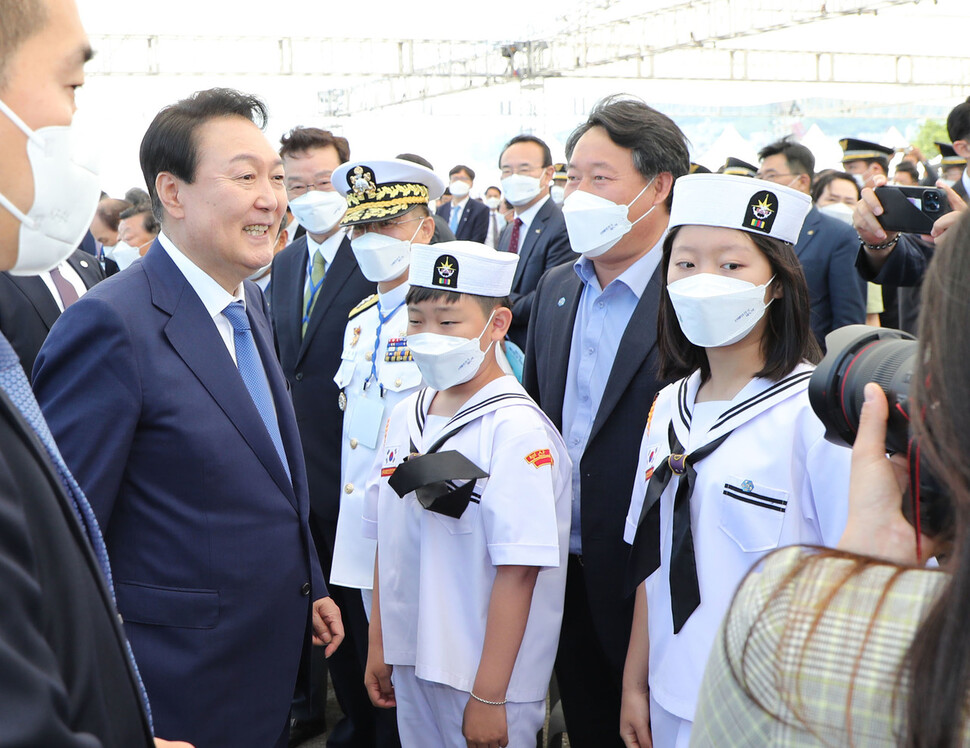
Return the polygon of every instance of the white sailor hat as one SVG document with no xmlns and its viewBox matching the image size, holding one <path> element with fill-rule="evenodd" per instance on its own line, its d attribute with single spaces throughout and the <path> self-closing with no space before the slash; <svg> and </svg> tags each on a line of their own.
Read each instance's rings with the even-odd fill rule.
<svg viewBox="0 0 970 748">
<path fill-rule="evenodd" d="M 404 213 L 420 203 L 425 205 L 441 196 L 444 191 L 444 183 L 434 172 L 416 163 L 398 159 L 347 162 L 341 165 L 333 173 L 331 181 L 335 189 L 347 197 L 348 209 L 341 223 L 345 225 L 350 225 L 382 221 Z"/>
<path fill-rule="evenodd" d="M 802 224 L 811 206 L 810 196 L 794 189 L 756 178 L 719 174 L 694 174 L 680 177 L 675 182 L 672 207 L 670 213 L 669 228 L 684 225 L 698 225 L 730 228 L 767 236 L 793 244 L 797 241 Z"/>
<path fill-rule="evenodd" d="M 519 256 L 513 253 L 497 251 L 481 243 L 468 241 L 454 241 L 428 245 L 412 245 L 409 278 L 409 285 L 496 298 L 505 297 L 510 293 Z"/>
</svg>

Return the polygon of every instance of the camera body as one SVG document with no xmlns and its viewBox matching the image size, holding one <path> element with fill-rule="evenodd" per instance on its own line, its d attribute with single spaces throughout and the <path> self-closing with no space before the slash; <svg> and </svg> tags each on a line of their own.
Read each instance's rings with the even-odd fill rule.
<svg viewBox="0 0 970 748">
<path fill-rule="evenodd" d="M 936 188 L 916 186 L 884 186 L 875 188 L 875 194 L 883 208 L 883 212 L 877 219 L 881 226 L 888 231 L 922 234 L 930 234 L 935 220 L 952 210 L 946 194 Z"/>
<path fill-rule="evenodd" d="M 952 529 L 954 520 L 952 506 L 936 479 L 923 463 L 918 442 L 912 435 L 910 427 L 910 388 L 918 360 L 918 343 L 914 337 L 903 331 L 859 325 L 850 325 L 833 331 L 826 336 L 826 354 L 811 377 L 808 390 L 811 406 L 826 428 L 826 438 L 834 443 L 851 446 L 855 441 L 864 401 L 864 387 L 869 381 L 878 384 L 885 394 L 889 405 L 886 442 L 887 451 L 906 455 L 909 463 L 910 486 L 903 500 L 903 515 L 927 537 L 942 536 Z"/>
</svg>

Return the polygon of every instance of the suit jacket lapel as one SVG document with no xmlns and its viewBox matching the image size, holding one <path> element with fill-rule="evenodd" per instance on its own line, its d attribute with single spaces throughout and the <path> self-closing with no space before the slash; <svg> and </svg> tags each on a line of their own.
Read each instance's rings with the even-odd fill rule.
<svg viewBox="0 0 970 748">
<path fill-rule="evenodd" d="M 297 364 L 301 361 L 314 335 L 338 293 L 340 289 L 353 273 L 356 263 L 353 256 L 349 238 L 345 236 L 338 249 L 333 261 L 327 269 L 323 283 L 309 320 L 306 333 L 303 337 L 297 358 Z M 299 296 L 302 301 L 302 288 Z M 302 315 L 301 322 L 297 329 L 302 326 Z"/>
<path fill-rule="evenodd" d="M 212 319 L 197 295 L 162 247 L 156 242 L 142 261 L 150 283 L 153 304 L 171 316 L 164 328 L 164 334 L 178 354 L 239 432 L 290 502 L 296 509 L 296 498 L 265 425 Z M 267 341 L 257 342 L 263 361 L 267 360 Z M 258 333 L 254 325 L 254 339 Z"/>
<path fill-rule="evenodd" d="M 551 313 L 557 316 L 554 325 L 549 326 L 558 332 L 555 343 L 556 351 L 546 348 L 547 356 L 546 364 L 549 368 L 544 380 L 548 386 L 543 388 L 543 409 L 553 421 L 558 429 L 562 429 L 562 416 L 571 342 L 583 286 L 581 279 L 572 270 L 557 289 L 547 297 L 555 306 Z"/>
<path fill-rule="evenodd" d="M 301 347 L 302 303 L 308 257 L 306 247 L 306 239 L 304 235 L 293 242 L 274 262 L 272 277 L 274 306 L 273 311 L 274 317 L 277 321 L 276 328 L 278 336 L 289 338 L 284 345 L 283 340 L 277 341 L 281 352 L 285 350 L 293 352 L 294 358 Z"/>
<path fill-rule="evenodd" d="M 657 342 L 657 323 L 661 286 L 660 274 L 662 269 L 658 266 L 651 277 L 634 311 L 621 339 L 617 355 L 612 367 L 598 411 L 594 420 L 589 438 L 587 443 L 591 442 L 623 396 L 629 384 Z M 628 407 L 650 408 L 650 402 L 641 404 L 627 403 Z"/>
<path fill-rule="evenodd" d="M 552 202 L 550 197 L 542 206 L 529 226 L 520 251 L 520 260 L 516 268 L 513 280 L 513 290 L 517 290 L 529 258 L 543 231 L 551 210 L 549 206 Z"/>
<path fill-rule="evenodd" d="M 46 326 L 49 330 L 60 315 L 60 310 L 49 289 L 43 280 L 38 276 L 17 276 L 8 274 L 9 279 L 17 286 L 34 307 Z"/>
<path fill-rule="evenodd" d="M 100 267 L 97 260 L 93 258 L 83 256 L 79 257 L 77 251 L 66 260 L 79 276 L 87 289 L 89 289 L 98 283 L 104 277 L 100 272 Z"/>
<path fill-rule="evenodd" d="M 808 213 L 802 227 L 795 247 L 796 255 L 800 257 L 818 232 L 818 225 L 820 222 L 820 212 L 813 206 Z"/>
</svg>

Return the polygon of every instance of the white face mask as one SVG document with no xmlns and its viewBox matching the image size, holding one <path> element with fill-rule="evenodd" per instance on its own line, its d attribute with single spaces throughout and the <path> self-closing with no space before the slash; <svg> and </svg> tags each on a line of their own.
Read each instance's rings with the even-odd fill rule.
<svg viewBox="0 0 970 748">
<path fill-rule="evenodd" d="M 104 256 L 112 260 L 118 264 L 119 270 L 123 270 L 130 265 L 141 256 L 139 248 L 133 246 L 123 241 L 119 241 L 112 247 L 104 247 Z"/>
<path fill-rule="evenodd" d="M 530 176 L 522 174 L 514 174 L 501 179 L 502 190 L 506 200 L 513 206 L 521 206 L 527 204 L 540 194 L 542 187 L 540 178 Z"/>
<path fill-rule="evenodd" d="M 289 207 L 296 218 L 305 229 L 312 234 L 325 234 L 337 225 L 347 210 L 348 205 L 345 197 L 336 191 L 311 190 L 289 202 Z"/>
<path fill-rule="evenodd" d="M 942 182 L 948 186 L 948 187 L 953 188 L 957 181 L 958 180 L 945 179 L 941 179 Z"/>
<path fill-rule="evenodd" d="M 450 191 L 453 196 L 460 198 L 467 196 L 470 190 L 470 185 L 462 180 L 457 180 L 450 183 Z"/>
<path fill-rule="evenodd" d="M 654 205 L 632 224 L 628 218 L 628 211 L 654 181 L 654 176 L 629 205 L 622 205 L 586 191 L 576 190 L 569 195 L 563 206 L 563 213 L 571 246 L 574 251 L 590 258 L 599 257 L 610 249 L 638 222 L 650 214 L 656 206 Z"/>
<path fill-rule="evenodd" d="M 0 194 L 0 204 L 21 223 L 16 261 L 10 272 L 14 275 L 35 275 L 52 269 L 74 252 L 93 220 L 100 197 L 100 187 L 96 170 L 80 163 L 69 126 L 53 126 L 32 130 L 1 100 L 0 109 L 27 137 L 27 154 L 33 175 L 34 201 L 27 213 L 23 213 L 6 197 Z"/>
<path fill-rule="evenodd" d="M 667 291 L 683 332 L 690 342 L 699 347 L 712 348 L 730 345 L 743 339 L 755 326 L 763 316 L 771 300 L 766 305 L 764 298 L 767 286 L 772 282 L 773 277 L 765 284 L 758 286 L 743 280 L 712 274 L 701 273 L 668 284 Z"/>
<path fill-rule="evenodd" d="M 852 225 L 854 211 L 852 207 L 840 202 L 818 207 L 818 210 L 822 213 L 837 219 L 849 225 Z"/>
<path fill-rule="evenodd" d="M 362 273 L 369 281 L 376 282 L 388 281 L 397 278 L 407 271 L 410 258 L 411 244 L 423 225 L 422 220 L 410 240 L 402 240 L 380 234 L 372 231 L 351 240 L 352 249 Z"/>
<path fill-rule="evenodd" d="M 501 201 L 501 197 L 488 197 L 484 199 L 484 203 L 489 209 L 493 210 L 497 210 L 499 206 Z"/>
<path fill-rule="evenodd" d="M 562 205 L 564 201 L 564 187 L 557 185 L 553 185 L 550 189 L 550 195 L 552 200 L 558 205 Z"/>
<path fill-rule="evenodd" d="M 491 349 L 494 341 L 483 351 L 480 347 L 481 338 L 489 328 L 494 314 L 494 310 L 481 334 L 476 338 L 465 338 L 434 333 L 418 333 L 407 337 L 407 346 L 426 383 L 435 390 L 442 391 L 466 382 L 473 378 L 480 368 L 487 352 Z"/>
<path fill-rule="evenodd" d="M 855 181 L 860 189 L 865 188 L 866 184 L 866 178 L 864 174 L 860 173 L 855 173 L 851 175 Z"/>
</svg>

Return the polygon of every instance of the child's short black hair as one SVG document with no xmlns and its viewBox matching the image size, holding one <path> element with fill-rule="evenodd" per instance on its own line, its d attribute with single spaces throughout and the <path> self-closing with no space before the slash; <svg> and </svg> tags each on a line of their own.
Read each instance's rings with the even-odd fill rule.
<svg viewBox="0 0 970 748">
<path fill-rule="evenodd" d="M 783 297 L 772 302 L 766 311 L 767 323 L 761 349 L 765 360 L 764 366 L 755 376 L 777 381 L 788 375 L 803 359 L 815 365 L 821 358 L 821 349 L 811 330 L 809 292 L 803 270 L 791 244 L 771 237 L 748 233 L 759 251 L 767 258 L 774 276 L 773 286 L 782 289 Z M 660 375 L 662 380 L 673 380 L 688 376 L 699 368 L 703 382 L 711 376 L 705 349 L 691 343 L 682 331 L 668 293 L 666 281 L 673 242 L 681 227 L 677 226 L 669 231 L 664 241 L 661 263 L 662 283 L 660 307 L 658 317 L 658 345 L 660 357 Z"/>
<path fill-rule="evenodd" d="M 490 315 L 494 309 L 502 307 L 512 308 L 509 297 L 492 297 L 458 292 L 442 289 L 434 289 L 421 286 L 411 286 L 405 299 L 408 305 L 428 301 L 437 301 L 442 300 L 450 304 L 457 303 L 462 296 L 469 297 L 478 303 L 486 315 Z"/>
</svg>

